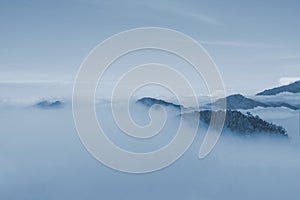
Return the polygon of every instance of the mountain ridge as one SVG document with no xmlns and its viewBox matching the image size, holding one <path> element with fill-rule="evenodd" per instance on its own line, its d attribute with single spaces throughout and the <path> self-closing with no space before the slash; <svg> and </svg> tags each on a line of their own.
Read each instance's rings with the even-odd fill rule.
<svg viewBox="0 0 300 200">
<path fill-rule="evenodd" d="M 235 110 L 226 110 L 226 117 L 224 127 L 236 133 L 240 133 L 243 135 L 259 133 L 266 133 L 283 136 L 288 137 L 287 131 L 281 126 L 276 125 L 268 122 L 262 119 L 258 116 L 254 116 L 249 113 L 244 114 L 239 111 Z M 148 107 L 152 106 L 156 104 L 166 106 L 170 106 L 176 109 L 184 108 L 182 106 L 172 103 L 166 101 L 161 99 L 157 99 L 150 97 L 144 97 L 141 99 L 139 99 L 135 102 L 141 103 Z M 208 125 L 210 122 L 212 113 L 221 112 L 223 111 L 202 110 L 197 111 L 192 112 L 194 113 L 199 113 L 201 121 Z M 239 94 L 234 96 L 240 98 L 255 102 L 255 101 L 244 97 Z M 182 113 L 185 114 L 192 114 L 190 113 Z"/>
<path fill-rule="evenodd" d="M 284 92 L 296 93 L 300 93 L 300 81 L 295 81 L 297 82 L 291 83 L 292 84 L 282 86 L 269 89 L 267 89 L 263 91 L 256 94 L 257 96 L 268 95 L 274 95 Z"/>
<path fill-rule="evenodd" d="M 227 110 L 245 110 L 252 109 L 258 107 L 268 108 L 269 107 L 285 107 L 294 110 L 299 110 L 300 108 L 300 106 L 297 106 L 293 105 L 283 102 L 278 101 L 268 102 L 263 102 L 246 97 L 240 94 L 234 94 L 218 100 L 210 105 L 218 107 L 224 103 L 224 100 L 226 100 L 227 108 Z"/>
</svg>

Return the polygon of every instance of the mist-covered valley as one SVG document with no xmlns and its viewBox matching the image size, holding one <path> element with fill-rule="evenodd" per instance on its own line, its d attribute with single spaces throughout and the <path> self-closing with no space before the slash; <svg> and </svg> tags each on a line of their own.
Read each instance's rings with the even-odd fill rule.
<svg viewBox="0 0 300 200">
<path fill-rule="evenodd" d="M 196 137 L 191 146 L 180 159 L 168 167 L 156 172 L 136 175 L 119 172 L 105 166 L 91 156 L 80 141 L 73 122 L 71 100 L 66 98 L 39 98 L 30 103 L 14 105 L 2 103 L 0 115 L 1 122 L 0 131 L 0 179 L 0 199 L 134 199 L 257 199 L 298 199 L 298 193 L 300 173 L 300 162 L 299 111 L 284 107 L 259 107 L 238 111 L 245 114 L 249 111 L 253 116 L 258 115 L 261 119 L 285 128 L 288 137 L 266 134 L 262 132 L 255 134 L 244 134 L 225 128 L 218 142 L 212 152 L 202 160 L 197 157 L 207 129 L 207 124 L 200 120 L 199 127 Z M 161 133 L 147 140 L 137 140 L 123 133 L 115 124 L 111 110 L 111 103 L 105 99 L 98 99 L 96 106 L 96 111 L 99 122 L 111 140 L 120 147 L 132 152 L 146 152 L 155 150 L 164 146 L 174 137 L 180 121 L 181 113 L 176 104 L 161 100 L 154 102 L 161 105 L 153 111 L 160 112 L 163 108 L 168 116 Z M 154 105 L 134 100 L 129 105 L 131 115 L 137 124 L 144 125 L 149 123 L 149 108 Z M 120 101 L 118 106 L 127 106 L 125 102 Z M 187 120 L 197 120 L 192 117 Z"/>
</svg>

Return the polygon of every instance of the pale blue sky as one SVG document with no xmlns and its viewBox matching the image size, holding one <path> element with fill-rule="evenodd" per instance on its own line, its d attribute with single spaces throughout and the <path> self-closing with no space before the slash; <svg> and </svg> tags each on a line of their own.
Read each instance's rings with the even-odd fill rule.
<svg viewBox="0 0 300 200">
<path fill-rule="evenodd" d="M 287 81 L 291 78 L 300 77 L 300 5 L 299 1 L 225 1 L 147 1 L 143 0 L 123 1 L 108 1 L 86 0 L 61 1 L 57 0 L 48 1 L 34 0 L 23 1 L 10 0 L 0 0 L 0 56 L 0 82 L 38 82 L 43 80 L 52 81 L 72 81 L 82 61 L 93 47 L 111 35 L 132 28 L 150 26 L 166 27 L 180 31 L 192 37 L 201 43 L 208 51 L 220 69 L 227 89 L 228 93 L 238 92 L 252 94 L 269 87 L 275 86 Z"/>
</svg>

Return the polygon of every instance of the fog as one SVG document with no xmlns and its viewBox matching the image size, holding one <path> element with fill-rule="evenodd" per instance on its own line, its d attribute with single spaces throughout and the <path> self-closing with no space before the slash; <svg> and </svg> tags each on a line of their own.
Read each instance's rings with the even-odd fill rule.
<svg viewBox="0 0 300 200">
<path fill-rule="evenodd" d="M 261 117 L 276 120 L 274 116 L 282 116 L 276 121 L 288 129 L 289 139 L 277 137 L 263 136 L 241 136 L 237 133 L 232 133 L 225 130 L 217 144 L 209 156 L 202 160 L 198 160 L 198 154 L 205 132 L 205 127 L 201 124 L 196 138 L 192 145 L 184 155 L 172 165 L 156 172 L 138 175 L 119 172 L 105 166 L 93 158 L 86 150 L 82 144 L 76 132 L 72 116 L 71 106 L 69 104 L 59 109 L 40 109 L 28 106 L 18 107 L 2 105 L 0 115 L 1 122 L 0 131 L 0 199 L 108 199 L 192 199 L 280 199 L 299 199 L 300 175 L 300 140 L 297 136 L 298 126 L 296 119 L 292 124 L 288 117 L 297 118 L 297 113 L 290 113 L 285 120 L 281 110 Z M 161 134 L 147 141 L 137 141 L 121 133 L 113 124 L 108 103 L 100 103 L 97 107 L 97 113 L 100 123 L 104 124 L 104 128 L 109 137 L 117 144 L 123 148 L 134 151 L 143 151 L 156 149 L 171 139 L 178 126 L 179 118 L 178 112 L 171 108 L 167 108 L 168 119 Z M 132 117 L 140 124 L 145 124 L 149 120 L 146 107 L 137 104 L 131 106 Z"/>
</svg>

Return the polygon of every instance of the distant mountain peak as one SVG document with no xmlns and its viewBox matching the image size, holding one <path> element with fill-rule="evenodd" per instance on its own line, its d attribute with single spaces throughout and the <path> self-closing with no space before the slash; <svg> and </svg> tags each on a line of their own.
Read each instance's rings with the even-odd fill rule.
<svg viewBox="0 0 300 200">
<path fill-rule="evenodd" d="M 274 102 L 263 102 L 252 99 L 244 96 L 240 94 L 235 94 L 226 97 L 227 110 L 245 110 L 252 109 L 258 107 L 265 107 L 263 108 L 272 107 L 285 107 L 293 110 L 297 110 L 300 109 L 300 106 L 297 106 L 291 105 L 288 103 L 278 101 Z M 224 103 L 225 98 L 222 98 L 211 104 L 210 105 L 218 107 L 222 107 L 222 106 Z"/>
<path fill-rule="evenodd" d="M 278 87 L 277 87 L 270 89 L 264 90 L 264 91 L 257 94 L 255 95 L 274 95 L 284 92 L 296 93 L 300 93 L 300 81 L 295 81 L 297 82 L 291 83 L 291 84 Z"/>
<path fill-rule="evenodd" d="M 265 104 L 254 100 L 246 97 L 240 94 L 235 94 L 227 97 L 226 98 L 227 109 L 229 110 L 244 109 L 252 109 L 259 106 L 263 107 L 267 106 Z M 225 99 L 223 98 L 224 99 L 220 99 L 213 103 L 211 105 L 219 107 L 217 106 L 223 105 Z"/>
</svg>

